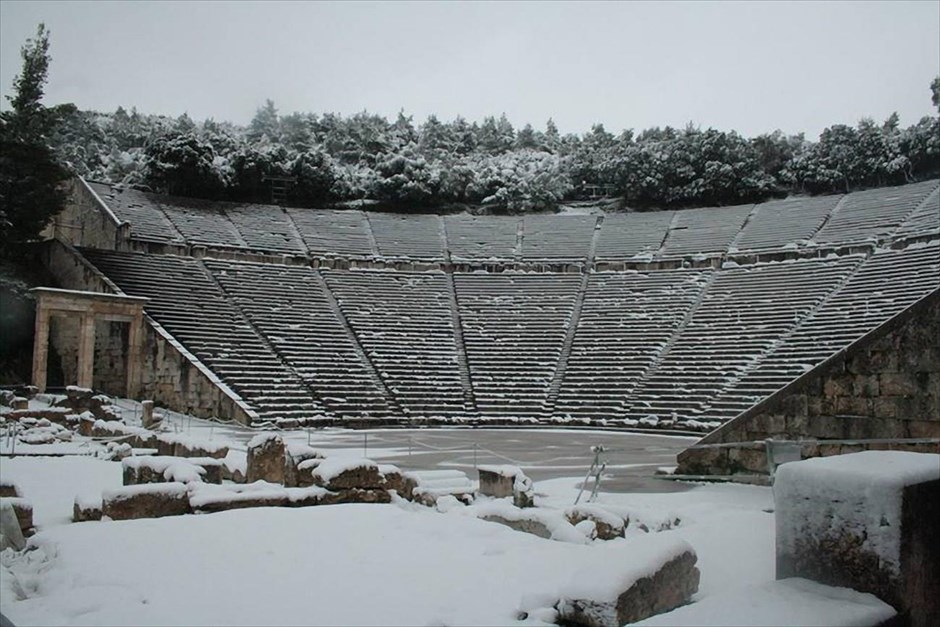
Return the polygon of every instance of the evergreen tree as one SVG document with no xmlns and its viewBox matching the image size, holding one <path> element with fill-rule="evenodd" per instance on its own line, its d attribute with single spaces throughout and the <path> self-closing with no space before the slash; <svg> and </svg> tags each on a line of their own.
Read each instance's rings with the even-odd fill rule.
<svg viewBox="0 0 940 627">
<path fill-rule="evenodd" d="M 36 239 L 49 220 L 62 209 L 65 203 L 65 193 L 61 185 L 68 177 L 68 173 L 58 162 L 47 141 L 55 125 L 55 117 L 41 103 L 49 65 L 49 33 L 41 23 L 34 39 L 29 39 L 21 50 L 23 65 L 21 73 L 14 81 L 14 95 L 8 98 L 12 106 L 11 110 L 0 114 L 0 241 L 3 254 L 14 256 L 22 244 Z"/>
</svg>

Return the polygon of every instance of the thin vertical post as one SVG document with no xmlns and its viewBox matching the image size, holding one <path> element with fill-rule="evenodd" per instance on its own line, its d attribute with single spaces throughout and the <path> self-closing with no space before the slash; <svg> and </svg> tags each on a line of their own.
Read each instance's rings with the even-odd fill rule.
<svg viewBox="0 0 940 627">
<path fill-rule="evenodd" d="M 35 320 L 32 381 L 40 393 L 45 391 L 47 383 L 48 347 L 49 338 L 50 314 L 40 293 L 37 302 L 37 310 Z"/>
<path fill-rule="evenodd" d="M 78 387 L 91 388 L 93 385 L 95 335 L 95 315 L 92 313 L 86 313 L 81 316 L 80 323 L 80 334 L 78 356 L 78 379 L 77 383 Z"/>
</svg>

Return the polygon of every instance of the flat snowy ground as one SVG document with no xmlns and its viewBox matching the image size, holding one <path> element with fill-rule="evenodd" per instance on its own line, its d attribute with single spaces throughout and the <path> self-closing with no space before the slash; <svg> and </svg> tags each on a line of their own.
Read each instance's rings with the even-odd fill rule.
<svg viewBox="0 0 940 627">
<path fill-rule="evenodd" d="M 626 538 L 605 542 L 563 542 L 543 539 L 472 517 L 468 508 L 454 503 L 436 510 L 404 502 L 387 505 L 339 505 L 294 509 L 262 508 L 163 519 L 69 523 L 73 498 L 121 486 L 121 464 L 87 457 L 30 457 L 0 458 L 0 475 L 15 482 L 33 505 L 38 534 L 30 540 L 32 551 L 0 554 L 0 596 L 3 613 L 17 625 L 262 625 L 503 625 L 515 623 L 527 612 L 520 624 L 543 624 L 554 617 L 547 609 L 573 584 L 584 590 L 586 573 L 611 571 L 610 564 L 622 563 L 625 570 L 643 569 L 636 555 L 651 546 L 682 538 L 695 548 L 702 577 L 696 601 L 712 599 L 725 607 L 737 597 L 765 599 L 750 618 L 764 624 L 841 624 L 873 616 L 871 599 L 821 595 L 815 587 L 774 588 L 774 519 L 769 488 L 731 485 L 683 485 L 684 492 L 601 492 L 596 505 L 631 518 Z M 547 450 L 540 454 L 551 477 L 535 482 L 539 507 L 563 509 L 572 505 L 587 466 L 558 463 L 557 452 Z M 333 434 L 329 454 L 362 456 L 361 434 Z M 726 624 L 729 616 L 702 602 L 702 612 L 682 615 L 682 624 Z M 369 449 L 368 456 L 410 469 L 401 446 Z M 242 439 L 217 428 L 212 437 L 237 445 Z M 534 459 L 523 469 L 539 477 L 539 462 Z M 795 607 L 812 607 L 798 615 L 786 614 Z M 445 437 L 462 437 L 470 432 L 447 431 Z M 641 436 L 635 436 L 641 449 L 651 445 Z M 672 483 L 658 482 L 665 490 L 676 489 Z M 568 476 L 557 467 L 571 465 Z M 581 431 L 567 437 L 586 438 Z M 444 459 L 436 467 L 451 467 Z"/>
</svg>

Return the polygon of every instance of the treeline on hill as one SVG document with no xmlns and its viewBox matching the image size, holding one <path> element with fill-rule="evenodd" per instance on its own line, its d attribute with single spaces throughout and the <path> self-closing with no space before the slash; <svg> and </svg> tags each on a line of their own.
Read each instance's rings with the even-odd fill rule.
<svg viewBox="0 0 940 627">
<path fill-rule="evenodd" d="M 561 135 L 551 119 L 541 131 L 528 124 L 517 131 L 504 116 L 473 124 L 461 118 L 446 123 L 431 115 L 422 125 L 400 112 L 395 121 L 364 112 L 348 117 L 332 114 L 294 113 L 280 116 L 270 100 L 246 127 L 209 120 L 197 124 L 186 115 L 176 119 L 120 109 L 113 113 L 84 112 L 69 105 L 54 108 L 60 123 L 50 139 L 55 150 L 75 172 L 90 179 L 141 186 L 176 195 L 245 202 L 271 202 L 271 191 L 264 175 L 293 177 L 286 202 L 295 206 L 314 206 L 342 200 L 367 199 L 413 208 L 468 202 L 514 213 L 550 209 L 561 200 L 584 197 L 590 186 L 604 186 L 636 209 L 747 203 L 790 193 L 831 193 L 919 180 L 940 174 L 940 117 L 927 117 L 904 129 L 895 114 L 881 124 L 865 118 L 855 126 L 840 124 L 826 128 L 816 142 L 778 132 L 747 139 L 732 131 L 660 128 L 614 135 L 599 124 L 583 135 Z M 934 103 L 940 85 L 934 80 Z"/>
</svg>

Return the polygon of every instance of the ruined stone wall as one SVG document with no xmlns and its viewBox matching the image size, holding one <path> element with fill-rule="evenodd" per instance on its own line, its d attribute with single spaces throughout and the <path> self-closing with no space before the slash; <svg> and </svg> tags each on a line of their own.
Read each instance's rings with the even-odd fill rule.
<svg viewBox="0 0 940 627">
<path fill-rule="evenodd" d="M 127 227 L 122 225 L 115 215 L 101 204 L 85 183 L 76 177 L 68 182 L 68 198 L 65 208 L 55 218 L 53 227 L 55 238 L 73 245 L 113 250 L 119 247 L 119 243 L 127 237 Z"/>
<path fill-rule="evenodd" d="M 854 452 L 867 449 L 884 449 L 938 452 L 940 433 L 940 294 L 938 290 L 719 429 L 679 455 L 679 474 L 767 473 L 764 439 L 809 440 L 802 445 L 803 458 Z M 921 440 L 904 442 L 891 442 L 887 440 Z"/>
<path fill-rule="evenodd" d="M 181 345 L 156 323 L 145 318 L 140 398 L 149 398 L 168 408 L 202 417 L 217 417 L 249 424 L 255 413 Z M 120 395 L 125 393 L 127 325 L 100 321 L 96 326 L 94 386 L 98 389 Z M 105 293 L 118 293 L 117 289 L 99 272 L 84 260 L 76 250 L 67 244 L 54 241 L 48 243 L 43 258 L 47 267 L 62 288 Z M 78 320 L 54 316 L 50 325 L 50 341 L 62 357 L 64 384 L 74 384 L 77 379 Z"/>
</svg>

